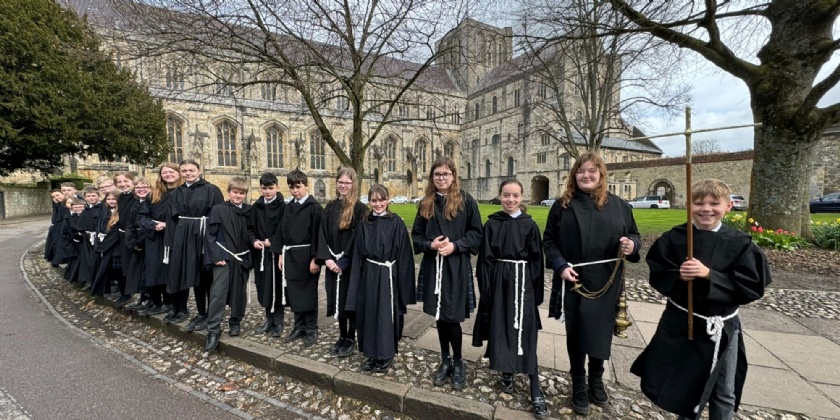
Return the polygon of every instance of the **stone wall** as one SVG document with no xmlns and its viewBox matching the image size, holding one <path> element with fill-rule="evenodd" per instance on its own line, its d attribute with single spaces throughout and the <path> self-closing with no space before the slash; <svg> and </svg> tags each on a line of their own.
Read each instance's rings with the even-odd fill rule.
<svg viewBox="0 0 840 420">
<path fill-rule="evenodd" d="M 34 187 L 0 184 L 0 219 L 12 218 L 42 214 L 51 214 L 52 210 L 52 203 L 49 193 L 48 184 L 39 182 L 39 186 Z"/>
</svg>

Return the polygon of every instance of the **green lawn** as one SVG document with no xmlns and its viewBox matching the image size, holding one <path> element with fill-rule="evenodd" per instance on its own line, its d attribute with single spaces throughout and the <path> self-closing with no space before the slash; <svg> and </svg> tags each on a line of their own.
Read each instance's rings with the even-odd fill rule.
<svg viewBox="0 0 840 420">
<path fill-rule="evenodd" d="M 686 209 L 635 209 L 633 213 L 638 227 L 641 234 L 655 234 L 664 232 L 677 225 L 685 223 L 686 219 Z M 391 204 L 390 209 L 403 218 L 410 230 L 417 211 L 416 204 Z M 528 207 L 528 212 L 540 227 L 540 231 L 544 230 L 549 208 L 536 205 Z M 501 209 L 500 205 L 479 204 L 479 210 L 482 216 L 482 224 L 489 215 Z M 813 221 L 831 222 L 838 219 L 840 214 L 828 213 L 821 213 L 811 215 Z"/>
</svg>

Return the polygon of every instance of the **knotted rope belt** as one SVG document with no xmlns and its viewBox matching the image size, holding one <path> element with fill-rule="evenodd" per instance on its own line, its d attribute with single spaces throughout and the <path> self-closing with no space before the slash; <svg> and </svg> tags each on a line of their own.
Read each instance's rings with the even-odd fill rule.
<svg viewBox="0 0 840 420">
<path fill-rule="evenodd" d="M 444 259 L 445 257 L 438 253 L 435 259 L 436 268 L 435 279 L 435 288 L 434 292 L 437 297 L 435 320 L 439 320 L 440 315 L 441 299 L 442 278 L 442 274 Z"/>
<path fill-rule="evenodd" d="M 217 241 L 215 243 L 224 251 L 230 255 L 239 262 L 243 262 L 241 256 L 248 254 L 251 250 L 247 250 L 239 253 L 235 253 L 229 250 Z M 247 296 L 247 304 L 251 303 L 250 293 L 245 293 Z M 246 279 L 246 292 L 247 292 L 247 277 Z"/>
<path fill-rule="evenodd" d="M 271 272 L 272 276 L 271 287 L 274 292 L 276 279 L 275 276 L 275 270 L 273 264 L 274 264 L 273 257 L 273 253 L 269 252 L 270 256 L 270 263 L 272 267 Z M 261 256 L 260 271 L 263 272 L 265 271 L 265 264 L 264 264 L 266 248 L 264 243 L 261 249 Z M 274 297 L 275 299 L 277 293 L 273 292 L 272 300 L 272 305 L 270 311 L 273 314 L 275 310 L 274 301 Z M 250 302 L 250 293 L 249 295 L 249 304 Z M 255 286 L 256 288 L 256 281 Z"/>
<path fill-rule="evenodd" d="M 339 314 L 339 303 L 340 299 L 339 296 L 340 286 L 341 272 L 338 272 L 336 279 L 336 301 L 334 319 L 338 320 Z M 333 257 L 335 261 L 337 261 L 344 256 L 344 251 L 337 254 L 333 252 L 331 248 L 327 246 L 328 251 Z"/>
<path fill-rule="evenodd" d="M 511 263 L 515 265 L 514 305 L 514 329 L 518 330 L 518 342 L 517 347 L 518 355 L 523 355 L 522 342 L 522 331 L 524 327 L 523 323 L 525 286 L 527 278 L 526 273 L 527 261 L 523 260 L 516 260 L 498 259 L 495 261 L 502 262 Z"/>
<path fill-rule="evenodd" d="M 179 216 L 179 220 L 200 220 L 200 234 L 202 238 L 205 236 L 206 227 L 208 216 L 195 217 Z M 169 261 L 170 247 L 164 247 L 164 254 L 163 263 L 168 265 Z M 202 255 L 204 251 L 202 246 Z"/>
<path fill-rule="evenodd" d="M 292 249 L 297 248 L 310 247 L 312 244 L 302 244 L 300 245 L 293 245 L 283 246 L 282 249 L 281 258 L 283 258 L 283 262 L 284 266 L 282 272 L 282 286 L 283 290 L 282 297 L 282 303 L 285 307 L 286 301 L 285 290 L 287 286 L 286 271 L 287 271 L 286 262 L 286 251 Z M 276 289 L 272 283 L 272 314 L 274 311 L 274 303 L 276 299 Z"/>
<path fill-rule="evenodd" d="M 389 279 L 390 301 L 391 316 L 392 324 L 394 321 L 394 301 L 393 278 L 393 273 L 392 268 L 396 261 L 388 261 L 382 262 L 370 259 L 366 259 L 367 261 L 378 265 L 387 267 L 389 272 Z"/>
</svg>

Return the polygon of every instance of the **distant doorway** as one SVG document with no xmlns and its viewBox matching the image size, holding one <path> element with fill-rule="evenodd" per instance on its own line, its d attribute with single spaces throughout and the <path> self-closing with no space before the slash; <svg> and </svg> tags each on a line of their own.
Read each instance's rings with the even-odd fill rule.
<svg viewBox="0 0 840 420">
<path fill-rule="evenodd" d="M 650 189 L 651 193 L 655 195 L 659 195 L 663 196 L 668 200 L 669 200 L 672 206 L 678 205 L 675 200 L 675 189 L 672 183 L 665 179 L 660 179 L 653 182 Z"/>
<path fill-rule="evenodd" d="M 539 175 L 532 178 L 531 185 L 531 204 L 537 204 L 546 199 L 549 198 L 549 181 L 547 177 Z"/>
</svg>

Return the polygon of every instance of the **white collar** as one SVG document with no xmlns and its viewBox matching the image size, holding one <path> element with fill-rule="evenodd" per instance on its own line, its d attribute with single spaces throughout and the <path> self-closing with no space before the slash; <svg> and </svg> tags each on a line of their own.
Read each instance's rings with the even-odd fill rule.
<svg viewBox="0 0 840 420">
<path fill-rule="evenodd" d="M 512 218 L 517 218 L 523 214 L 521 208 L 514 213 L 508 215 Z"/>
<path fill-rule="evenodd" d="M 299 200 L 296 201 L 300 204 L 302 204 L 308 199 L 309 195 L 307 195 L 303 197 Z"/>
</svg>

